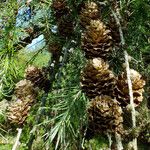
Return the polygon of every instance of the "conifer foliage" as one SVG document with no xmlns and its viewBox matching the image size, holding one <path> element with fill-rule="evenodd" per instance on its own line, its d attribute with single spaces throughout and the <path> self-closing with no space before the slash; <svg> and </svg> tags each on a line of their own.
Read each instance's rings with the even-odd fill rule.
<svg viewBox="0 0 150 150">
<path fill-rule="evenodd" d="M 149 31 L 148 31 L 150 16 L 150 7 L 146 0 L 142 1 L 138 0 L 133 1 L 111 0 L 100 1 L 84 0 L 74 0 L 28 1 L 22 5 L 23 2 L 11 0 L 12 6 L 8 1 L 0 2 L 0 9 L 2 13 L 0 19 L 0 97 L 10 100 L 8 107 L 6 110 L 7 122 L 13 127 L 24 129 L 21 141 L 24 148 L 29 150 L 36 149 L 74 150 L 89 149 L 101 149 L 94 143 L 99 137 L 103 137 L 108 141 L 103 149 L 115 149 L 119 150 L 126 149 L 135 149 L 131 141 L 137 138 L 139 144 L 143 143 L 150 144 L 149 134 L 150 136 L 150 117 L 149 113 L 150 103 L 150 67 L 148 59 L 149 53 Z M 32 40 L 40 34 L 42 35 L 45 46 L 40 50 L 27 62 L 22 62 L 22 57 L 18 54 L 26 49 L 24 49 L 28 42 Z M 24 11 L 29 18 L 24 20 L 27 26 L 23 29 L 15 24 L 15 20 L 18 20 L 18 14 L 23 7 L 28 8 L 28 11 Z M 46 66 L 39 66 L 34 64 L 36 56 L 41 52 L 50 56 Z M 128 68 L 123 56 L 123 51 L 128 51 L 130 58 L 128 62 L 130 66 Z M 133 119 L 132 111 L 135 110 L 135 117 L 137 120 L 135 127 L 131 126 Z M 38 149 L 36 143 L 39 142 L 39 137 L 42 146 Z M 38 62 L 46 60 L 38 57 Z M 133 93 L 133 106 L 131 99 Z M 30 37 L 30 31 L 34 35 Z M 24 66 L 18 66 L 21 62 Z M 0 121 L 0 131 L 1 129 L 1 119 Z M 7 12 L 4 8 L 8 8 Z M 17 55 L 19 59 L 17 63 Z"/>
</svg>

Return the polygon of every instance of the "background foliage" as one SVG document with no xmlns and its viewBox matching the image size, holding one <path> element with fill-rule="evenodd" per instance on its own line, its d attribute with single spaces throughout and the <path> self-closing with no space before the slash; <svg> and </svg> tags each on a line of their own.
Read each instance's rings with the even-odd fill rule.
<svg viewBox="0 0 150 150">
<path fill-rule="evenodd" d="M 86 61 L 80 47 L 81 28 L 79 24 L 78 11 L 76 8 L 83 0 L 69 0 L 67 1 L 72 10 L 72 17 L 75 23 L 75 32 L 73 36 L 69 38 L 60 37 L 58 33 L 52 33 L 56 24 L 53 14 L 50 8 L 51 0 L 45 1 L 31 1 L 30 6 L 31 6 L 32 14 L 31 20 L 28 22 L 28 26 L 35 29 L 36 34 L 31 36 L 35 38 L 40 34 L 44 34 L 46 41 L 46 46 L 33 52 L 26 51 L 25 47 L 28 44 L 22 44 L 22 38 L 27 36 L 26 28 L 16 27 L 16 18 L 18 10 L 21 6 L 16 0 L 12 0 L 8 1 L 0 1 L 0 27 L 0 101 L 0 105 L 5 107 L 0 107 L 0 149 L 11 149 L 17 130 L 10 125 L 6 117 L 6 108 L 13 95 L 14 86 L 19 80 L 24 78 L 24 70 L 30 63 L 41 68 L 44 66 L 47 67 L 52 59 L 52 54 L 48 52 L 48 44 L 53 41 L 59 41 L 63 46 L 62 62 L 60 65 L 54 81 L 51 91 L 45 95 L 44 91 L 40 91 L 37 102 L 33 107 L 30 113 L 26 123 L 23 129 L 23 133 L 21 137 L 21 144 L 20 149 L 29 149 L 30 146 L 34 150 L 62 149 L 63 150 L 68 149 L 72 150 L 79 149 L 91 149 L 95 150 L 100 148 L 104 149 L 108 148 L 107 137 L 94 137 L 92 140 L 88 141 L 80 134 L 86 131 L 87 122 L 86 111 L 88 100 L 82 92 L 80 88 L 80 73 Z M 149 91 L 150 85 L 150 80 L 148 79 L 150 75 L 150 4 L 150 0 L 136 0 L 132 1 L 120 0 L 122 20 L 125 22 L 123 28 L 128 53 L 133 57 L 133 61 L 131 63 L 132 67 L 142 73 L 147 81 L 146 90 Z M 111 10 L 111 1 L 97 1 L 101 3 L 103 20 L 107 23 L 109 21 Z M 115 72 L 119 73 L 122 61 L 122 50 L 118 50 L 118 52 L 113 54 L 112 64 L 116 68 Z M 42 104 L 43 100 L 43 96 L 46 100 L 45 106 Z M 22 48 L 18 50 L 18 43 Z M 144 95 L 148 98 L 148 91 Z M 149 119 L 149 111 L 148 115 L 147 119 Z"/>
</svg>

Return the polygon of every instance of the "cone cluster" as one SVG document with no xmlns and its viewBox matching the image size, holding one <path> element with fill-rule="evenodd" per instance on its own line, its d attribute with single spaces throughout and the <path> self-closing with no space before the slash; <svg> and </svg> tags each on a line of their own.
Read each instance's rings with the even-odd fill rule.
<svg viewBox="0 0 150 150">
<path fill-rule="evenodd" d="M 25 77 L 26 79 L 31 81 L 35 88 L 36 87 L 40 87 L 38 88 L 43 89 L 45 90 L 49 89 L 49 79 L 48 81 L 47 76 L 45 72 L 41 69 L 37 67 L 33 66 L 29 66 L 25 71 Z"/>
<path fill-rule="evenodd" d="M 116 132 L 121 133 L 123 130 L 122 124 L 123 120 L 122 115 L 122 109 L 119 104 L 114 98 L 114 89 L 116 84 L 116 80 L 115 76 L 111 70 L 110 71 L 109 66 L 107 62 L 100 58 L 96 58 L 89 60 L 87 64 L 81 73 L 81 88 L 90 99 L 90 105 L 88 109 L 88 113 L 89 123 L 88 121 L 89 127 L 88 132 L 90 132 L 96 134 L 102 132 L 106 130 L 109 132 Z"/>
<path fill-rule="evenodd" d="M 120 42 L 120 36 L 112 30 L 109 30 L 100 19 L 100 12 L 97 4 L 93 2 L 87 2 L 81 10 L 80 16 L 80 20 L 81 24 L 84 28 L 81 39 L 81 47 L 84 52 L 87 59 L 88 59 L 87 63 L 85 67 L 81 73 L 81 87 L 83 91 L 90 100 L 88 110 L 88 119 L 89 127 L 87 130 L 88 132 L 96 134 L 106 130 L 113 133 L 118 132 L 119 134 L 123 133 L 123 125 L 122 108 L 126 107 L 130 102 L 128 86 L 126 72 L 122 73 L 116 77 L 111 69 L 110 71 L 109 64 L 106 62 L 109 61 L 110 55 L 112 51 L 113 42 Z M 143 94 L 145 82 L 140 74 L 136 70 L 131 69 L 131 79 L 133 88 L 133 92 L 135 107 L 139 105 L 143 99 L 142 92 Z"/>
<path fill-rule="evenodd" d="M 115 96 L 118 101 L 119 101 L 121 106 L 123 107 L 127 106 L 130 102 L 129 92 L 127 79 L 126 72 L 123 72 L 118 76 L 115 90 Z M 144 92 L 144 88 L 143 88 L 145 84 L 145 81 L 143 80 L 141 75 L 136 71 L 132 69 L 130 69 L 130 76 L 132 84 L 133 93 L 134 103 L 135 107 L 139 105 L 142 101 L 143 100 L 143 96 L 142 93 Z"/>
<path fill-rule="evenodd" d="M 112 38 L 110 34 L 110 30 L 108 30 L 104 24 L 100 19 L 100 12 L 97 4 L 93 2 L 87 2 L 81 11 L 80 16 L 80 21 L 82 26 L 85 27 L 85 31 L 83 32 L 81 40 L 81 48 L 85 52 L 85 56 L 89 59 L 87 64 L 81 73 L 81 88 L 90 99 L 90 104 L 88 110 L 88 124 L 89 122 L 88 132 L 96 134 L 107 130 L 109 132 L 121 132 L 123 119 L 122 116 L 122 110 L 118 103 L 113 99 L 114 95 L 114 88 L 116 83 L 116 79 L 114 73 L 109 69 L 109 65 L 106 61 L 110 54 L 112 50 Z"/>
<path fill-rule="evenodd" d="M 20 81 L 16 84 L 15 93 L 15 98 L 16 100 L 11 103 L 8 108 L 7 116 L 9 121 L 10 121 L 10 123 L 18 126 L 22 126 L 24 123 L 26 119 L 31 108 L 31 107 L 36 100 L 37 93 L 31 82 L 31 81 L 25 79 Z"/>
</svg>

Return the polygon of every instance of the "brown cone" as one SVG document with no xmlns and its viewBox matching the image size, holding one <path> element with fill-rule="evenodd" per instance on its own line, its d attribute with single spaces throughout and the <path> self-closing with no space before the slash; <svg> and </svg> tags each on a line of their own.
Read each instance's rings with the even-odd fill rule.
<svg viewBox="0 0 150 150">
<path fill-rule="evenodd" d="M 87 27 L 85 26 L 90 25 L 90 21 L 93 20 L 97 20 L 100 16 L 100 12 L 98 7 L 96 3 L 94 2 L 87 2 L 87 4 L 86 2 L 82 8 L 81 7 L 80 18 L 80 22 L 83 27 Z"/>
<path fill-rule="evenodd" d="M 49 43 L 48 47 L 48 51 L 54 55 L 56 57 L 58 57 L 60 54 L 62 49 L 62 45 L 61 47 L 60 43 L 54 42 L 50 43 Z"/>
<path fill-rule="evenodd" d="M 110 35 L 110 30 L 107 30 L 105 25 L 99 20 L 93 20 L 90 22 L 90 26 L 87 29 L 82 35 L 82 41 L 81 46 L 82 48 L 85 52 L 85 56 L 88 58 L 94 58 L 99 57 L 105 59 L 107 59 L 109 57 L 110 53 L 112 50 L 112 37 Z"/>
<path fill-rule="evenodd" d="M 130 102 L 129 92 L 128 88 L 128 84 L 126 74 L 127 73 L 123 72 L 118 76 L 117 83 L 115 90 L 115 94 L 116 98 L 120 103 L 120 105 L 124 107 L 125 106 L 127 106 Z M 141 75 L 136 71 L 132 69 L 130 70 L 131 76 L 130 76 L 131 78 L 133 93 L 135 107 L 139 105 L 142 102 L 143 98 L 142 94 L 144 91 L 143 86 L 144 88 L 145 82 L 144 80 L 143 80 Z"/>
<path fill-rule="evenodd" d="M 49 87 L 49 80 L 48 80 L 46 75 L 45 72 L 42 71 L 42 69 L 40 69 L 34 66 L 30 66 L 26 69 L 25 73 L 25 77 L 28 81 L 29 79 L 35 87 L 38 87 L 42 89 L 47 90 Z"/>
<path fill-rule="evenodd" d="M 84 69 L 81 74 L 81 85 L 82 89 L 86 94 L 89 98 L 95 98 L 96 96 L 105 95 L 113 96 L 113 94 L 115 83 L 115 77 L 112 71 L 109 70 L 109 66 L 103 59 L 99 58 L 95 58 L 95 59 L 89 61 L 85 68 Z"/>
<path fill-rule="evenodd" d="M 18 126 L 22 126 L 24 123 L 28 115 L 30 109 L 33 104 L 36 100 L 37 94 L 37 92 L 33 86 L 33 83 L 32 85 L 31 81 L 25 79 L 20 81 L 16 84 L 15 91 L 15 97 L 17 100 L 18 101 L 13 101 L 8 108 L 7 116 L 9 121 L 13 124 Z"/>
<path fill-rule="evenodd" d="M 54 15 L 57 21 L 64 15 L 68 14 L 69 12 L 69 7 L 68 9 L 67 4 L 65 0 L 53 0 L 53 1 L 51 6 L 54 11 Z"/>
<path fill-rule="evenodd" d="M 25 79 L 20 81 L 16 84 L 15 91 L 16 92 L 14 92 L 16 97 L 19 99 L 22 99 L 22 101 L 25 97 L 27 99 L 28 98 L 30 102 L 30 103 L 34 102 L 35 98 L 36 100 L 37 93 L 33 86 L 33 83 L 32 85 L 31 81 Z"/>
<path fill-rule="evenodd" d="M 110 29 L 113 43 L 114 45 L 119 46 L 121 41 L 120 38 L 119 28 L 117 24 L 116 23 L 115 19 L 111 16 L 110 20 L 109 18 L 108 28 Z"/>
<path fill-rule="evenodd" d="M 70 37 L 73 33 L 74 29 L 73 20 L 72 21 L 71 16 L 68 15 L 68 16 L 63 17 L 63 19 L 59 20 L 58 25 L 58 31 L 61 36 L 66 37 Z"/>
<path fill-rule="evenodd" d="M 69 37 L 73 34 L 74 28 L 73 20 L 71 16 L 72 16 L 71 13 L 71 9 L 69 9 L 68 5 L 67 7 L 67 2 L 64 0 L 53 0 L 52 7 L 54 11 L 54 14 L 58 28 L 58 32 L 60 36 L 65 37 Z"/>
<path fill-rule="evenodd" d="M 90 103 L 90 107 L 88 108 L 89 124 L 89 128 L 95 132 L 96 134 L 102 132 L 117 132 L 121 134 L 122 134 L 123 129 L 122 122 L 123 122 L 122 111 L 121 107 L 119 106 L 117 101 L 113 100 L 111 97 L 107 96 L 97 96 L 96 98 L 92 99 L 92 101 Z"/>
<path fill-rule="evenodd" d="M 16 101 L 12 102 L 8 108 L 8 112 L 7 115 L 8 119 L 10 122 L 10 123 L 18 126 L 22 126 L 24 123 L 28 115 L 29 111 L 31 107 L 29 102 L 27 101 L 23 101 L 19 99 Z"/>
</svg>

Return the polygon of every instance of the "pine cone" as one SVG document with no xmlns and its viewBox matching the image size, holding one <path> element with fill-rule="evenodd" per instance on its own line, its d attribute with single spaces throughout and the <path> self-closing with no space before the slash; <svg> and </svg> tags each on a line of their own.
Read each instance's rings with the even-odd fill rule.
<svg viewBox="0 0 150 150">
<path fill-rule="evenodd" d="M 31 107 L 35 101 L 37 96 L 37 92 L 33 86 L 33 83 L 32 85 L 31 81 L 25 79 L 20 81 L 16 84 L 15 91 L 15 96 L 17 100 L 18 101 L 13 101 L 8 108 L 8 112 L 7 115 L 8 119 L 10 122 L 11 123 L 16 125 L 21 126 L 23 125 L 28 115 L 29 111 Z"/>
<path fill-rule="evenodd" d="M 89 61 L 87 65 L 84 69 L 81 74 L 81 85 L 82 89 L 86 94 L 89 98 L 95 98 L 96 96 L 105 95 L 113 96 L 113 94 L 115 83 L 115 77 L 112 71 L 109 70 L 109 65 L 100 58 L 96 58 L 94 59 Z"/>
<path fill-rule="evenodd" d="M 112 15 L 110 19 L 109 20 L 109 21 L 108 25 L 107 25 L 111 32 L 112 40 L 114 45 L 119 46 L 121 41 L 120 37 L 119 28 L 119 27 L 116 22 L 114 18 L 113 17 Z"/>
<path fill-rule="evenodd" d="M 68 7 L 67 8 L 67 4 L 65 0 L 53 0 L 52 5 L 51 6 L 54 11 L 54 15 L 57 21 L 63 16 L 69 13 L 70 11 Z"/>
<path fill-rule="evenodd" d="M 43 73 L 43 70 L 33 66 L 29 66 L 25 71 L 25 77 L 26 79 L 31 81 L 35 87 L 38 87 L 42 89 L 47 90 L 49 89 L 49 80 L 48 80 L 46 75 L 44 71 Z"/>
<path fill-rule="evenodd" d="M 74 28 L 73 20 L 72 20 L 71 16 L 67 15 L 69 16 L 62 17 L 64 18 L 59 21 L 58 22 L 58 31 L 61 36 L 65 37 L 69 37 L 73 34 Z"/>
<path fill-rule="evenodd" d="M 32 85 L 31 81 L 25 79 L 20 81 L 16 84 L 15 91 L 16 92 L 14 92 L 16 97 L 19 99 L 23 99 L 21 100 L 26 99 L 28 98 L 30 102 L 30 103 L 34 102 L 35 98 L 36 100 L 37 93 L 34 87 L 33 88 L 33 83 Z"/>
<path fill-rule="evenodd" d="M 99 57 L 104 59 L 108 58 L 110 53 L 112 50 L 112 37 L 110 35 L 110 30 L 107 30 L 105 25 L 99 20 L 93 21 L 93 19 L 90 23 L 90 26 L 88 27 L 86 32 L 82 34 L 82 42 L 81 46 L 82 48 L 85 52 L 85 56 L 88 58 L 94 58 Z"/>
<path fill-rule="evenodd" d="M 52 42 L 48 44 L 48 50 L 52 55 L 52 59 L 56 62 L 54 63 L 59 63 L 59 60 L 61 55 L 62 49 L 62 45 L 60 43 L 56 42 Z"/>
<path fill-rule="evenodd" d="M 117 132 L 121 134 L 122 134 L 123 130 L 122 121 L 123 123 L 122 110 L 117 101 L 113 100 L 111 97 L 107 96 L 96 96 L 90 103 L 90 107 L 88 109 L 89 122 L 89 126 L 90 130 L 94 131 L 94 133 L 106 132 Z"/>
<path fill-rule="evenodd" d="M 7 115 L 8 119 L 10 122 L 10 123 L 18 126 L 22 126 L 24 123 L 28 115 L 29 111 L 31 107 L 29 102 L 27 101 L 23 101 L 19 99 L 16 101 L 11 103 L 9 107 L 8 106 L 8 111 Z"/>
<path fill-rule="evenodd" d="M 128 105 L 130 102 L 129 92 L 128 88 L 128 84 L 127 79 L 126 72 L 122 72 L 118 77 L 116 86 L 115 90 L 115 94 L 116 98 L 120 103 L 120 105 L 124 107 Z M 139 105 L 142 102 L 143 98 L 142 94 L 144 91 L 143 86 L 144 88 L 145 82 L 144 80 L 143 80 L 141 75 L 136 71 L 132 69 L 130 71 L 131 76 L 130 76 L 132 84 L 133 94 L 135 107 Z"/>
<path fill-rule="evenodd" d="M 85 27 L 90 24 L 90 21 L 93 20 L 97 20 L 100 16 L 100 12 L 98 7 L 96 3 L 94 2 L 87 2 L 87 4 L 86 2 L 82 8 L 81 7 L 80 18 L 80 22 L 83 27 Z"/>
<path fill-rule="evenodd" d="M 48 47 L 48 51 L 54 55 L 57 56 L 58 54 L 58 57 L 61 52 L 62 46 L 61 47 L 60 43 L 54 42 L 50 43 L 49 43 Z"/>
<path fill-rule="evenodd" d="M 54 14 L 58 28 L 58 30 L 59 34 L 63 37 L 70 37 L 73 33 L 74 29 L 74 25 L 71 12 L 71 8 L 70 10 L 68 6 L 67 7 L 67 2 L 63 0 L 54 0 L 52 4 L 52 7 L 54 11 Z"/>
</svg>

